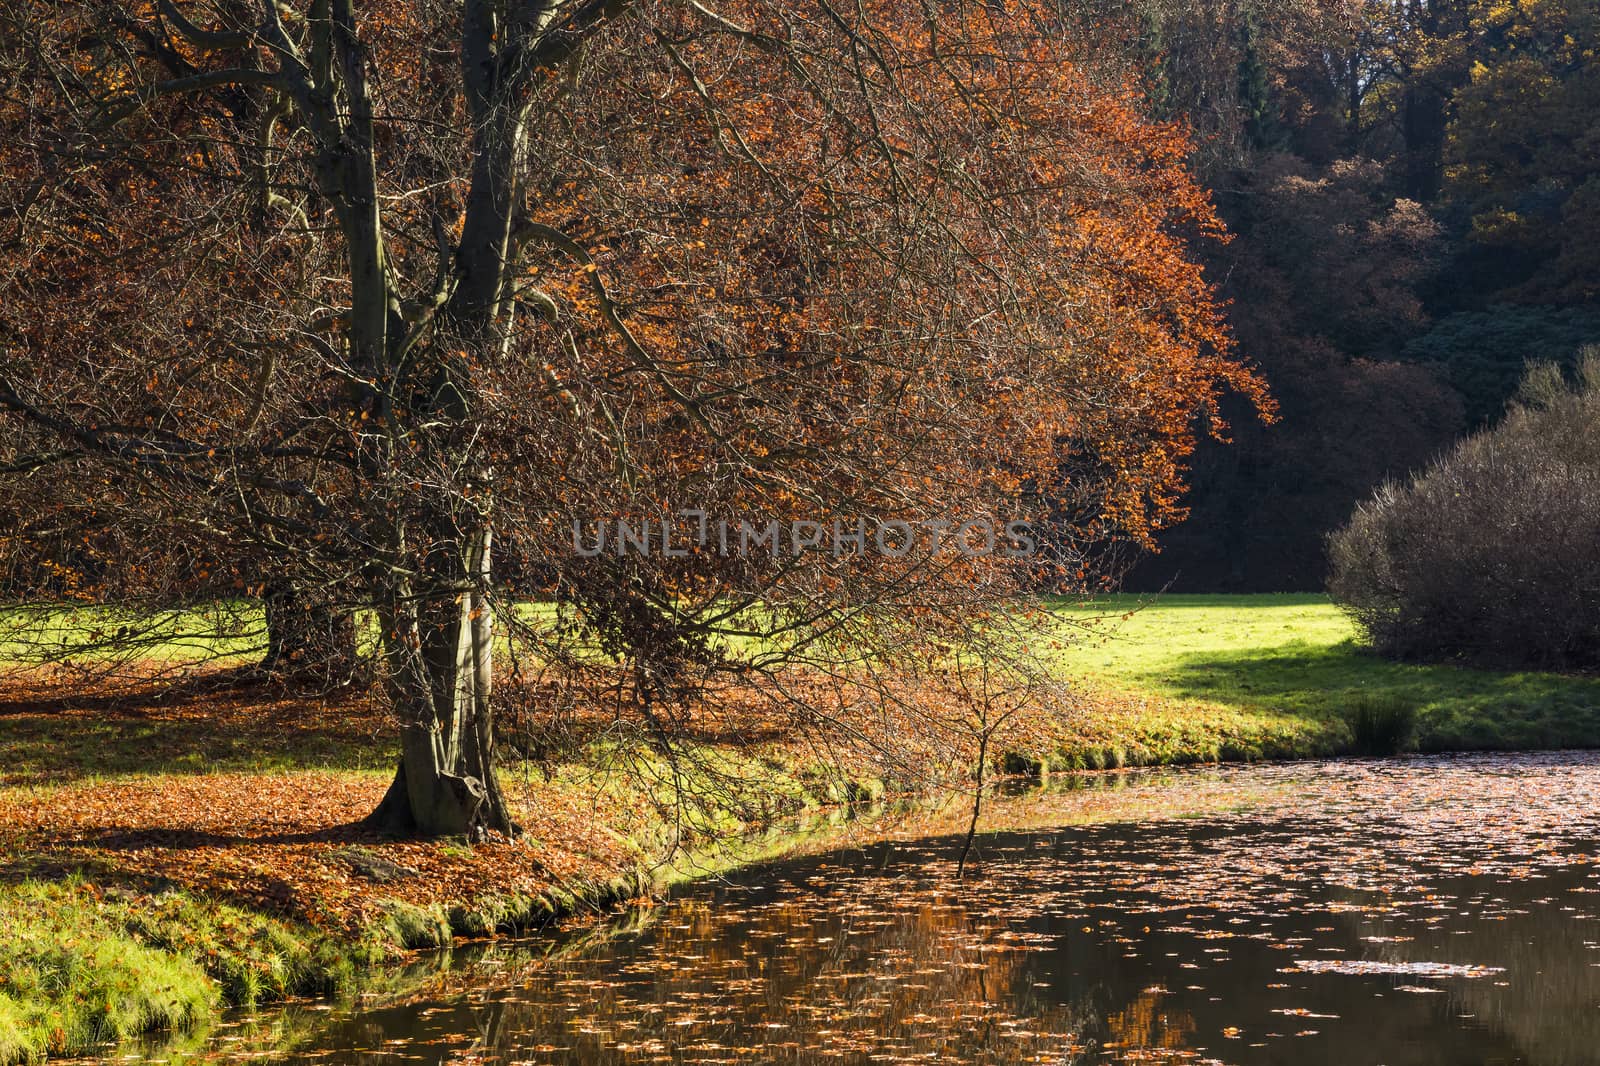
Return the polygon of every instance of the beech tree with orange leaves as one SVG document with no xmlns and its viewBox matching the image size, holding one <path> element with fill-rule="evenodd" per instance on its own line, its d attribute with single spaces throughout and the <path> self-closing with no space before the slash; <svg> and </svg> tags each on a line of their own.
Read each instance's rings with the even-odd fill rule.
<svg viewBox="0 0 1600 1066">
<path fill-rule="evenodd" d="M 404 753 L 377 823 L 422 834 L 515 832 L 495 771 L 492 699 L 497 622 L 541 667 L 602 674 L 651 732 L 670 739 L 673 701 L 719 676 L 765 684 L 801 716 L 808 703 L 780 671 L 797 663 L 828 681 L 876 692 L 995 637 L 1016 614 L 1011 596 L 1042 581 L 1092 584 L 1095 545 L 1149 536 L 1180 513 L 1183 457 L 1225 388 L 1265 401 L 1258 381 L 1238 363 L 1189 241 L 1225 236 L 1187 170 L 1184 131 L 1140 118 L 1135 89 L 1084 65 L 1047 2 L 675 0 L 258 0 L 59 0 L 4 27 L 5 316 L 0 327 L 0 413 L 10 478 L 70 471 L 77 489 L 159 517 L 168 550 L 212 552 L 224 584 L 259 596 L 267 576 L 288 573 L 348 611 L 370 612 Z M 1050 516 L 1057 522 L 1049 574 L 1010 537 L 974 548 L 959 537 Z"/>
</svg>

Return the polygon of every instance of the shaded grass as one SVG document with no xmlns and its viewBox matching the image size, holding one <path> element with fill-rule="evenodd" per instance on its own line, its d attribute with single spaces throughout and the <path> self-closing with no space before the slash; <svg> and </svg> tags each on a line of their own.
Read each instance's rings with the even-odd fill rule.
<svg viewBox="0 0 1600 1066">
<path fill-rule="evenodd" d="M 0 675 L 0 785 L 156 773 L 197 773 L 312 768 L 365 770 L 391 768 L 398 748 L 392 725 L 368 698 L 352 693 L 324 699 L 296 696 L 262 686 L 233 686 L 221 678 L 202 676 L 172 686 L 161 683 L 102 684 L 87 692 L 58 689 L 43 680 Z"/>
<path fill-rule="evenodd" d="M 1354 626 L 1325 596 L 1256 595 L 1252 596 L 1164 596 L 1145 602 L 1133 596 L 1110 597 L 1085 605 L 1056 604 L 1054 610 L 1064 632 L 1086 632 L 1087 640 L 1055 652 L 1062 669 L 1121 704 L 1088 728 L 1092 735 L 1150 748 L 1156 754 L 1285 757 L 1333 754 L 1352 750 L 1353 721 L 1360 707 L 1378 700 L 1416 708 L 1416 745 L 1423 750 L 1512 750 L 1600 746 L 1600 678 L 1540 672 L 1479 670 L 1449 665 L 1397 663 L 1380 658 L 1359 644 Z"/>
</svg>

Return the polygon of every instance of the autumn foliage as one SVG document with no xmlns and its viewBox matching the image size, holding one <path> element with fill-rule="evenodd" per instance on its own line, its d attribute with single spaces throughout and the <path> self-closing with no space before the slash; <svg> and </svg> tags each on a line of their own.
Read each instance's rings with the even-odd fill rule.
<svg viewBox="0 0 1600 1066">
<path fill-rule="evenodd" d="M 1207 197 L 1187 173 L 1184 129 L 1143 119 L 1135 86 L 1084 61 L 1046 3 L 1004 5 L 571 3 L 499 23 L 489 4 L 298 8 L 80 2 L 8 35 L 4 201 L 12 208 L 0 397 L 12 469 L 56 486 L 29 510 L 97 515 L 78 559 L 103 544 L 135 546 L 152 580 L 66 576 L 74 592 L 193 599 L 290 583 L 345 611 L 372 609 L 411 767 L 424 759 L 449 781 L 488 780 L 489 614 L 497 611 L 541 668 L 584 677 L 598 650 L 631 678 L 622 688 L 661 741 L 656 707 L 717 673 L 757 680 L 796 660 L 869 683 L 883 664 L 916 670 L 971 645 L 996 649 L 1005 598 L 1027 587 L 1093 587 L 1106 544 L 1141 543 L 1179 515 L 1184 456 L 1227 388 L 1265 404 L 1260 383 L 1240 366 L 1190 241 L 1224 237 Z M 717 522 L 1053 522 L 1049 558 L 963 553 L 923 540 L 903 554 L 784 549 L 593 555 L 574 546 L 575 522 L 663 522 L 689 507 Z M 420 824 L 431 819 L 404 768 L 395 784 Z M 555 600 L 554 615 L 506 610 L 521 598 Z"/>
</svg>

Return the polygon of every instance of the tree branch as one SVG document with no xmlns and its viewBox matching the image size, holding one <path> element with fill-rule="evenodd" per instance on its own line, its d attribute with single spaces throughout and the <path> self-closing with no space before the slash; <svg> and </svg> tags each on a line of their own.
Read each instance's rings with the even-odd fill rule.
<svg viewBox="0 0 1600 1066">
<path fill-rule="evenodd" d="M 159 0 L 158 6 L 162 16 L 169 21 L 182 37 L 198 47 L 205 49 L 234 49 L 247 47 L 255 35 L 240 31 L 219 31 L 203 29 L 187 18 L 171 0 Z"/>
</svg>

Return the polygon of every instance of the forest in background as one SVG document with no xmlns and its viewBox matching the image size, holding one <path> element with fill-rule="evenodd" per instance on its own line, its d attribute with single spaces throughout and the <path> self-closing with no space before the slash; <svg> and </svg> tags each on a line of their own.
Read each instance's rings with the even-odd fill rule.
<svg viewBox="0 0 1600 1066">
<path fill-rule="evenodd" d="M 1143 75 L 1152 111 L 1194 125 L 1198 168 L 1235 239 L 1205 250 L 1244 358 L 1258 365 L 1279 406 L 1279 421 L 1266 426 L 1240 404 L 1228 413 L 1230 443 L 1204 441 L 1193 461 L 1188 518 L 1163 533 L 1161 553 L 1143 557 L 1127 578 L 1130 589 L 1219 592 L 1321 590 L 1327 569 L 1324 540 L 1378 484 L 1421 468 L 1460 437 L 1497 421 L 1531 359 L 1573 363 L 1581 346 L 1600 340 L 1600 73 L 1592 61 L 1600 41 L 1600 6 L 1590 0 L 1282 0 L 1144 0 L 1128 5 L 1090 2 L 1081 9 L 1087 33 L 1117 25 L 1123 54 Z"/>
<path fill-rule="evenodd" d="M 1600 359 L 1573 394 L 1547 369 L 1504 425 L 1524 461 L 1478 478 L 1479 436 L 1388 511 L 1359 503 L 1500 416 L 1531 359 L 1574 360 L 1595 329 L 1594 1 L 1502 5 L 1354 0 L 858 0 L 173 0 L 58 0 L 0 8 L 0 800 L 0 1057 L 0 1063 L 95 1051 L 154 1029 L 203 1031 L 222 1008 L 349 991 L 386 960 L 639 902 L 673 884 L 871 829 L 963 841 L 938 890 L 992 867 L 973 843 L 1060 771 L 1412 752 L 1594 748 L 1600 735 L 1600 684 L 1595 663 L 1600 446 L 1588 446 Z M 1360 763 L 1345 778 L 1374 810 L 1423 812 L 1413 836 L 1379 839 L 1352 821 L 1360 864 L 1272 827 L 1275 845 L 1323 865 L 1271 874 L 1348 896 L 1376 884 L 1386 924 L 1412 843 L 1488 826 L 1479 791 L 1441 806 L 1434 764 Z M 1583 832 L 1585 756 L 1470 763 L 1571 831 Z M 1326 533 L 1345 523 L 1355 595 L 1102 595 L 1139 550 L 1135 589 L 1321 589 Z M 962 515 L 1052 527 L 1043 551 L 940 551 L 939 525 Z M 970 949 L 1013 960 L 1028 942 L 985 924 L 938 956 L 968 981 Z M 1177 803 L 1101 806 L 1109 776 L 1066 779 L 1104 819 L 1172 817 Z M 1182 1052 L 1184 1040 L 1095 1044 L 1041 1021 L 1070 1056 Z M 914 520 L 935 536 L 867 552 L 863 515 Z M 1347 1018 L 1363 1043 L 1387 1024 L 1365 1007 L 1343 1013 L 1271 1007 L 1273 1017 Z M 1384 634 L 1451 635 L 1410 600 L 1466 619 L 1453 646 L 1420 648 Z M 767 537 L 712 551 L 706 528 L 767 517 Z M 572 522 L 617 519 L 613 552 L 583 550 Z M 658 550 L 626 550 L 623 519 L 657 516 Z M 1487 841 L 1520 872 L 1544 873 L 1516 834 Z M 1141 941 L 1101 922 L 1112 961 Z M 1563 1002 L 1535 990 L 1528 1016 L 1561 1018 Z M 1079 818 L 1040 804 L 1053 835 Z M 1205 770 L 1171 795 L 1207 794 Z M 256 1057 L 227 1021 L 221 1043 Z M 987 1012 L 1003 985 L 967 996 Z"/>
</svg>

